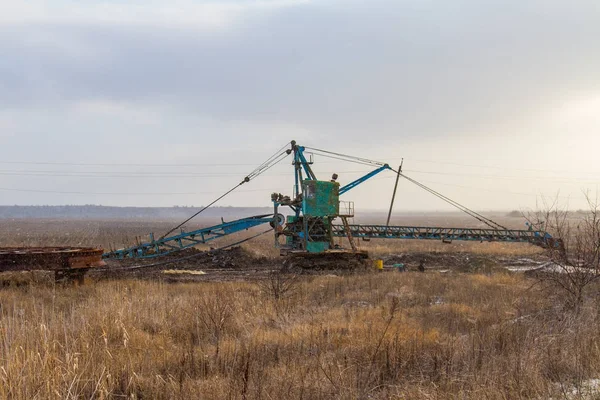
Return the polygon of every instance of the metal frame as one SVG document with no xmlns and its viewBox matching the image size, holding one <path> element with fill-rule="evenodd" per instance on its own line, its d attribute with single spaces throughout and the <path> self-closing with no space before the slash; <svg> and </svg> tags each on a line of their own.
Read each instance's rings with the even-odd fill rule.
<svg viewBox="0 0 600 400">
<path fill-rule="evenodd" d="M 288 244 L 282 248 L 282 253 L 290 251 L 307 251 L 310 242 L 328 242 L 333 248 L 332 220 L 342 216 L 353 216 L 354 210 L 353 203 L 349 203 L 349 210 L 343 215 L 338 210 L 336 215 L 317 216 L 307 215 L 303 205 L 303 182 L 310 181 L 317 181 L 318 179 L 311 167 L 312 159 L 308 160 L 305 155 L 306 148 L 292 141 L 291 150 L 294 155 L 294 174 L 295 182 L 293 199 L 274 192 L 272 196 L 274 207 L 274 213 L 278 214 L 278 206 L 287 206 L 292 209 L 298 222 L 288 225 L 282 229 L 275 231 L 275 246 L 280 247 L 278 237 L 283 236 L 288 236 Z M 388 164 L 383 164 L 373 171 L 340 188 L 337 195 L 341 195 L 385 170 L 391 170 Z"/>
<path fill-rule="evenodd" d="M 387 170 L 391 170 L 391 168 L 388 164 L 384 164 L 384 165 L 373 171 L 340 188 L 339 193 L 340 196 L 355 187 L 373 177 L 383 171 Z"/>
<path fill-rule="evenodd" d="M 168 237 L 155 240 L 153 234 L 150 241 L 128 248 L 113 251 L 103 254 L 103 258 L 149 258 L 167 254 L 209 242 L 227 235 L 254 227 L 269 222 L 274 229 L 276 247 L 280 247 L 279 236 L 287 236 L 287 244 L 281 250 L 282 254 L 292 252 L 300 254 L 308 252 L 307 248 L 310 243 L 330 243 L 330 249 L 323 251 L 317 245 L 314 254 L 327 253 L 334 250 L 339 253 L 344 249 L 334 249 L 333 237 L 347 237 L 354 253 L 359 253 L 353 238 L 423 239 L 449 241 L 457 240 L 466 241 L 483 241 L 526 242 L 545 247 L 562 245 L 560 240 L 552 238 L 547 232 L 527 230 L 459 228 L 366 225 L 349 224 L 348 219 L 354 215 L 353 203 L 349 202 L 349 210 L 345 212 L 336 211 L 338 215 L 326 215 L 329 211 L 323 212 L 318 215 L 305 215 L 303 203 L 303 182 L 318 180 L 311 167 L 313 163 L 312 158 L 307 159 L 304 153 L 306 149 L 292 141 L 287 153 L 293 152 L 293 161 L 295 181 L 293 198 L 274 192 L 271 197 L 274 207 L 274 214 L 263 215 L 242 219 Z M 393 170 L 389 165 L 373 162 L 378 168 L 340 188 L 338 194 L 341 195 L 386 170 Z M 279 226 L 280 215 L 278 211 L 278 206 L 288 206 L 295 214 L 285 226 Z M 335 225 L 331 222 L 338 217 L 342 218 L 343 225 Z M 400 175 L 402 164 L 397 173 L 397 181 Z M 388 223 L 391 213 L 391 206 Z"/>
<path fill-rule="evenodd" d="M 189 232 L 182 232 L 177 235 L 156 240 L 154 239 L 154 235 L 150 234 L 150 242 L 143 243 L 129 248 L 121 249 L 105 253 L 101 256 L 104 258 L 120 259 L 131 258 L 150 258 L 164 255 L 185 249 L 190 248 L 199 244 L 203 244 L 230 234 L 234 233 L 267 223 L 273 223 L 274 219 L 271 214 L 266 214 L 237 220 Z"/>
<path fill-rule="evenodd" d="M 399 239 L 421 239 L 451 241 L 455 240 L 468 241 L 491 241 L 514 242 L 526 242 L 541 245 L 550 245 L 555 241 L 547 232 L 524 230 L 505 230 L 465 228 L 422 227 L 404 226 L 368 225 L 360 225 L 354 224 L 346 227 L 343 225 L 333 225 L 332 228 L 333 235 L 337 237 L 343 237 L 347 236 L 348 230 L 353 237 L 366 238 Z"/>
</svg>

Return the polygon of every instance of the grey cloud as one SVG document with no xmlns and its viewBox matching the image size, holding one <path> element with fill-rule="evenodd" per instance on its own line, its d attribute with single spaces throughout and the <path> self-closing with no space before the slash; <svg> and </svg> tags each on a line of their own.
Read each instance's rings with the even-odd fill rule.
<svg viewBox="0 0 600 400">
<path fill-rule="evenodd" d="M 593 2 L 566 7 L 559 2 L 416 2 L 370 2 L 315 3 L 278 11 L 267 19 L 251 19 L 225 31 L 168 30 L 162 27 L 129 27 L 105 25 L 87 25 L 3 27 L 0 38 L 2 89 L 0 104 L 6 106 L 80 101 L 87 99 L 111 99 L 120 101 L 170 104 L 186 112 L 210 115 L 218 118 L 280 121 L 359 140 L 367 132 L 378 132 L 384 137 L 394 133 L 435 136 L 485 130 L 504 121 L 519 122 L 542 102 L 551 102 L 567 91 L 598 88 L 599 50 L 596 38 L 600 37 L 599 11 Z M 49 33 L 58 43 L 19 46 L 19 38 Z M 61 39 L 76 44 L 65 50 Z"/>
</svg>

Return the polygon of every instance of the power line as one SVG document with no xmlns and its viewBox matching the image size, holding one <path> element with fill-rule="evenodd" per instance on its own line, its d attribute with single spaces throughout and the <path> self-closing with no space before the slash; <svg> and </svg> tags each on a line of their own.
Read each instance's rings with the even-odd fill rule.
<svg viewBox="0 0 600 400">
<path fill-rule="evenodd" d="M 163 196 L 186 195 L 217 194 L 223 192 L 217 191 L 191 192 L 118 192 L 99 192 L 77 191 L 57 191 L 49 190 L 27 189 L 4 188 L 0 186 L 0 191 L 26 192 L 37 193 L 64 194 L 87 195 L 123 195 L 130 196 L 128 195 L 151 196 Z M 273 190 L 271 189 L 252 189 L 248 190 L 239 190 L 238 193 L 257 192 Z"/>
<path fill-rule="evenodd" d="M 0 176 L 19 176 L 42 177 L 71 178 L 107 178 L 114 179 L 112 178 L 139 179 L 173 179 L 202 178 L 219 178 L 242 175 L 240 174 L 221 174 L 217 175 L 213 174 L 176 175 L 156 174 L 152 175 L 146 174 L 116 174 L 112 175 L 108 174 L 96 174 L 74 173 L 6 173 L 0 172 Z"/>
<path fill-rule="evenodd" d="M 566 172 L 569 173 L 573 173 L 573 171 L 558 170 L 552 169 L 521 168 L 494 165 L 476 164 L 470 164 L 451 162 L 439 161 L 435 160 L 413 159 L 408 158 L 404 157 L 405 159 L 410 161 L 426 163 L 444 165 L 451 165 L 464 167 L 477 168 L 483 168 L 505 170 L 517 171 L 540 172 L 548 172 L 561 174 Z M 576 172 L 577 173 L 592 175 L 600 175 L 600 172 L 588 171 L 589 172 L 581 171 Z M 402 158 L 391 158 L 391 160 L 398 160 Z"/>
<path fill-rule="evenodd" d="M 470 186 L 460 185 L 443 182 L 425 180 L 420 182 L 429 184 L 433 184 L 454 187 L 478 191 L 484 191 L 503 194 L 518 195 L 522 196 L 537 197 L 545 197 L 542 193 L 538 194 L 518 192 L 499 190 Z M 555 197 L 565 199 L 578 199 L 585 200 L 585 197 L 570 196 L 550 195 L 549 197 L 553 198 Z M 377 177 L 371 180 L 394 179 L 396 177 Z"/>
<path fill-rule="evenodd" d="M 573 179 L 557 177 L 533 176 L 525 176 L 521 177 L 517 176 L 495 175 L 477 174 L 452 173 L 450 172 L 426 171 L 414 169 L 406 169 L 403 171 L 419 174 L 439 175 L 454 176 L 462 176 L 472 178 L 497 179 L 501 179 L 523 181 L 529 181 L 534 180 L 558 183 L 599 183 L 600 180 L 581 180 Z"/>
<path fill-rule="evenodd" d="M 210 172 L 210 173 L 178 171 L 169 172 L 149 171 L 84 171 L 69 169 L 71 170 L 40 170 L 20 169 L 18 170 L 0 170 L 0 173 L 28 173 L 57 174 L 92 174 L 96 175 L 109 174 L 116 174 L 120 175 L 124 174 L 135 175 L 151 175 L 156 176 L 163 175 L 170 176 L 174 175 L 195 176 L 224 176 L 239 175 L 244 172 Z"/>
<path fill-rule="evenodd" d="M 252 166 L 257 164 L 251 163 L 95 163 L 73 162 L 30 161 L 0 161 L 0 164 L 13 165 L 40 165 L 63 166 L 79 166 L 86 167 L 90 166 L 107 167 L 172 167 L 176 168 L 181 167 L 216 167 L 239 166 Z M 475 168 L 483 168 L 518 171 L 543 172 L 550 172 L 559 174 L 572 171 L 545 169 L 525 168 L 521 168 L 493 165 L 477 164 L 461 163 L 435 160 L 417 159 L 412 159 L 404 157 L 405 161 L 410 161 L 443 165 L 450 165 Z M 377 165 L 382 163 L 378 161 L 362 159 L 367 164 Z M 599 175 L 600 172 L 587 172 L 579 171 L 578 173 L 589 175 Z M 315 149 L 315 155 L 326 157 L 325 154 L 320 154 L 316 153 L 323 150 Z M 386 160 L 400 160 L 402 157 L 391 157 Z M 329 157 L 337 160 L 350 161 L 346 159 Z M 329 154 L 339 154 L 341 153 L 327 152 Z M 329 162 L 319 162 L 319 164 L 324 164 Z M 313 148 L 307 147 L 305 148 L 313 150 Z M 352 157 L 358 159 L 358 157 Z"/>
<path fill-rule="evenodd" d="M 0 170 L 0 176 L 22 176 L 45 177 L 70 177 L 93 178 L 140 178 L 144 179 L 151 178 L 216 178 L 232 176 L 238 176 L 242 173 L 234 172 L 213 172 L 209 173 L 199 172 L 187 172 L 183 171 L 171 172 L 143 171 L 76 171 L 54 170 Z M 405 169 L 406 172 L 437 175 L 456 176 L 487 179 L 503 179 L 523 181 L 538 180 L 559 183 L 598 183 L 600 180 L 594 180 L 589 178 L 554 176 L 513 176 L 486 174 L 468 173 L 459 173 L 412 169 Z M 341 173 L 363 173 L 370 172 L 370 170 L 341 170 L 337 169 L 331 172 Z M 288 176 L 288 173 L 271 173 L 267 176 Z M 362 161 L 345 160 L 343 161 L 354 162 L 365 165 Z M 333 158 L 337 158 L 335 156 L 323 155 L 324 157 Z"/>
<path fill-rule="evenodd" d="M 107 167 L 119 166 L 154 167 L 212 167 L 235 166 L 253 166 L 257 164 L 253 163 L 195 163 L 173 164 L 149 163 L 90 163 L 68 162 L 48 162 L 26 161 L 0 161 L 0 164 L 29 165 L 48 165 L 71 166 L 109 166 Z"/>
<path fill-rule="evenodd" d="M 0 170 L 0 176 L 21 176 L 44 177 L 48 177 L 91 178 L 141 178 L 145 179 L 150 178 L 154 179 L 165 178 L 171 179 L 204 178 L 219 178 L 242 175 L 240 173 L 213 173 L 209 174 L 197 173 L 164 173 L 142 172 L 136 173 L 86 172 L 54 171 L 19 171 L 9 172 Z M 371 170 L 341 170 L 337 169 L 330 172 L 345 173 L 366 173 Z M 265 176 L 291 176 L 291 173 L 282 173 L 273 173 L 265 174 Z M 274 166 L 264 167 L 262 174 Z M 327 173 L 327 170 L 320 173 Z"/>
<path fill-rule="evenodd" d="M 11 165 L 37 165 L 60 166 L 103 167 L 172 167 L 176 168 L 181 167 L 218 167 L 241 166 L 256 166 L 256 163 L 117 163 L 119 162 L 111 163 L 96 163 L 74 162 L 63 162 L 41 161 L 0 161 L 0 164 Z M 320 164 L 330 163 L 328 162 L 320 162 Z"/>
<path fill-rule="evenodd" d="M 517 195 L 535 197 L 544 197 L 544 195 L 540 193 L 541 194 L 528 193 L 498 190 L 468 186 L 452 184 L 440 182 L 428 181 L 422 181 L 431 184 L 436 184 L 440 185 L 456 187 L 473 190 L 490 192 L 504 194 Z M 553 195 L 548 197 L 555 197 L 565 199 L 580 199 L 585 200 L 585 197 L 569 196 Z"/>
<path fill-rule="evenodd" d="M 0 187 L 0 190 L 5 191 L 23 192 L 44 193 L 67 194 L 100 195 L 138 195 L 142 196 L 147 195 L 197 195 L 222 193 L 217 191 L 183 192 L 101 192 L 79 191 L 64 191 L 50 190 L 28 189 Z M 448 182 L 422 181 L 424 182 L 464 188 L 476 190 L 484 190 L 492 192 L 533 196 L 537 196 L 536 194 L 528 193 L 522 193 L 506 191 L 502 191 L 447 183 Z M 283 189 L 265 188 L 267 189 L 240 190 L 239 193 L 248 192 L 253 192 L 274 190 L 279 191 L 284 191 L 287 189 Z M 336 173 L 365 173 L 370 171 L 366 170 L 362 171 L 354 170 L 335 170 Z M 406 170 L 407 172 L 436 174 L 443 175 L 452 175 L 454 174 L 438 173 L 428 171 Z M 183 177 L 171 176 L 168 178 L 198 178 L 219 177 L 221 176 L 189 176 Z M 394 179 L 396 177 L 375 177 L 370 180 Z M 287 176 L 290 174 L 284 173 L 279 174 L 265 174 L 265 176 Z M 144 176 L 150 178 L 161 178 L 156 176 Z M 44 175 L 42 176 L 61 177 L 54 175 Z M 71 177 L 83 177 L 81 176 L 68 176 Z M 576 182 L 569 182 L 574 184 Z"/>
</svg>

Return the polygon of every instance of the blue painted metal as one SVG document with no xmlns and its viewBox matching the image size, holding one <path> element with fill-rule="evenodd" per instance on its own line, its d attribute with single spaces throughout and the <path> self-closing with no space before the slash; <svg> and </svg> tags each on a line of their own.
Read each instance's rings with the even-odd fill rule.
<svg viewBox="0 0 600 400">
<path fill-rule="evenodd" d="M 368 225 L 347 225 L 346 215 L 339 215 L 339 196 L 384 171 L 393 169 L 387 164 L 383 164 L 373 171 L 340 188 L 334 177 L 329 181 L 319 181 L 311 168 L 312 161 L 307 160 L 304 154 L 305 148 L 291 141 L 291 149 L 287 153 L 294 152 L 295 184 L 295 192 L 293 197 L 285 196 L 279 193 L 271 194 L 275 217 L 270 214 L 246 218 L 168 237 L 155 240 L 154 235 L 150 234 L 150 241 L 129 248 L 113 251 L 103 254 L 103 258 L 151 258 L 171 253 L 211 241 L 227 235 L 270 222 L 274 228 L 276 246 L 280 246 L 278 237 L 285 236 L 286 240 L 281 252 L 315 254 L 339 251 L 332 237 L 348 237 L 354 252 L 358 253 L 352 238 L 424 239 L 448 241 L 481 241 L 526 242 L 545 247 L 558 247 L 563 245 L 560 239 L 555 239 L 546 232 L 526 230 L 457 228 Z M 295 214 L 287 217 L 286 224 L 282 226 L 276 224 L 279 206 L 289 206 Z M 337 217 L 342 217 L 346 225 L 335 225 L 331 222 Z"/>
<path fill-rule="evenodd" d="M 310 167 L 310 163 L 309 162 L 306 158 L 304 154 L 305 147 L 301 146 L 296 146 L 297 150 L 295 153 L 296 162 L 301 164 L 301 165 L 305 172 L 306 176 L 303 180 L 317 180 L 317 179 L 314 173 Z"/>
<path fill-rule="evenodd" d="M 457 240 L 462 241 L 489 241 L 512 242 L 526 242 L 545 247 L 559 247 L 560 241 L 554 238 L 546 232 L 529 230 L 475 229 L 477 228 L 453 228 L 431 227 L 397 226 L 371 225 L 349 225 L 350 234 L 354 237 L 365 238 L 404 239 L 421 239 L 451 241 Z M 347 233 L 343 225 L 332 225 L 332 230 L 333 236 L 340 237 L 346 237 Z"/>
<path fill-rule="evenodd" d="M 195 246 L 199 244 L 203 244 L 222 237 L 260 225 L 273 222 L 273 215 L 267 214 L 237 220 L 189 232 L 181 232 L 180 234 L 156 240 L 154 239 L 154 235 L 150 233 L 150 241 L 129 248 L 121 249 L 105 253 L 101 256 L 104 258 L 120 259 L 133 258 L 151 258 L 161 256 Z"/>
<path fill-rule="evenodd" d="M 340 188 L 339 193 L 339 195 L 341 195 L 353 188 L 373 177 L 383 171 L 387 170 L 391 170 L 391 167 L 387 164 L 385 164 L 379 168 L 348 184 Z"/>
</svg>

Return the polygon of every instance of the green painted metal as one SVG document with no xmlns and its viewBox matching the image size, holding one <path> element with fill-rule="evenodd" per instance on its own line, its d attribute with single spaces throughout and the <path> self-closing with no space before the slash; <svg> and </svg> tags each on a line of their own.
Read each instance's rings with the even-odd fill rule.
<svg viewBox="0 0 600 400">
<path fill-rule="evenodd" d="M 320 253 L 324 252 L 329 249 L 329 242 L 307 242 L 306 246 L 306 250 L 310 253 Z"/>
<path fill-rule="evenodd" d="M 305 217 L 316 217 L 337 216 L 339 213 L 339 183 L 328 181 L 304 180 L 302 184 L 303 192 L 303 199 L 302 210 Z"/>
</svg>

